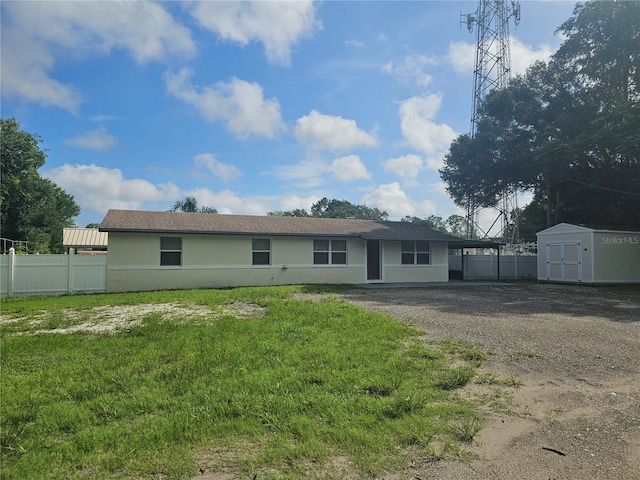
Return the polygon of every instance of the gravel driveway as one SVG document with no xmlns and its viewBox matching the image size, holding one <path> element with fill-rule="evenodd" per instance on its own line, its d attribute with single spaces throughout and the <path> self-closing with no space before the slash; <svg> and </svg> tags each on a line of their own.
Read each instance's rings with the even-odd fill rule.
<svg viewBox="0 0 640 480">
<path fill-rule="evenodd" d="M 640 479 L 640 297 L 611 294 L 593 287 L 545 284 L 495 284 L 421 287 L 370 288 L 346 292 L 344 298 L 368 309 L 389 314 L 402 321 L 410 321 L 432 338 L 470 341 L 490 355 L 482 369 L 503 378 L 515 377 L 524 383 L 515 390 L 512 412 L 506 413 L 489 412 L 485 427 L 469 449 L 478 457 L 470 462 L 446 461 L 435 462 L 417 458 L 413 464 L 383 478 L 391 480 L 425 479 L 608 479 L 625 480 Z"/>
</svg>

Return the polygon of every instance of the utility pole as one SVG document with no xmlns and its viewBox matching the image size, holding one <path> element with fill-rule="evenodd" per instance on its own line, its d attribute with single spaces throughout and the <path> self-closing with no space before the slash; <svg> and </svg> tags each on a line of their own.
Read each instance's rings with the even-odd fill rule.
<svg viewBox="0 0 640 480">
<path fill-rule="evenodd" d="M 476 33 L 476 42 L 471 123 L 471 138 L 475 135 L 480 114 L 479 109 L 481 101 L 489 91 L 506 87 L 511 73 L 511 65 L 509 35 L 509 22 L 512 17 L 516 26 L 520 23 L 521 16 L 520 3 L 516 0 L 511 0 L 509 6 L 505 0 L 478 0 L 477 10 L 473 13 L 467 14 L 461 14 L 461 23 L 465 24 L 471 34 L 475 25 Z M 499 207 L 502 224 L 502 235 L 504 243 L 512 243 L 518 239 L 517 197 L 515 192 L 504 192 L 503 197 L 499 203 Z M 474 204 L 472 198 L 468 198 L 466 207 L 467 213 L 467 236 L 471 237 L 475 229 L 479 229 L 479 206 Z M 514 223 L 514 228 L 508 228 L 509 220 Z M 484 236 L 489 235 L 490 228 Z M 513 218 L 509 218 L 510 213 Z"/>
</svg>

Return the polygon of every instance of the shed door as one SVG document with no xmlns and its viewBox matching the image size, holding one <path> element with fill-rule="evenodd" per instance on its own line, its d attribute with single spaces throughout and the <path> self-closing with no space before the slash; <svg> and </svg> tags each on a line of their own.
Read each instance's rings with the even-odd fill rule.
<svg viewBox="0 0 640 480">
<path fill-rule="evenodd" d="M 546 276 L 548 280 L 574 282 L 582 282 L 581 249 L 581 242 L 555 242 L 553 243 L 547 243 L 546 253 L 547 257 L 547 267 Z"/>
</svg>

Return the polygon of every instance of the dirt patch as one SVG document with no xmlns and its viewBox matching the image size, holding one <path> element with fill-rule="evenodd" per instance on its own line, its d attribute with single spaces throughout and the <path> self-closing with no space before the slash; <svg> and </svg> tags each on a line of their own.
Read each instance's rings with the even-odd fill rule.
<svg viewBox="0 0 640 480">
<path fill-rule="evenodd" d="M 477 459 L 467 462 L 446 460 L 437 462 L 416 460 L 382 477 L 387 480 L 416 478 L 459 479 L 539 479 L 640 480 L 640 301 L 640 297 L 606 294 L 592 287 L 540 284 L 487 286 L 367 289 L 345 293 L 344 298 L 371 310 L 389 314 L 402 321 L 409 321 L 435 339 L 468 341 L 491 354 L 482 369 L 501 378 L 517 378 L 523 385 L 513 389 L 513 402 L 500 408 L 487 410 L 487 423 L 468 449 Z"/>
<path fill-rule="evenodd" d="M 169 318 L 178 321 L 213 321 L 223 316 L 232 316 L 240 319 L 265 315 L 265 308 L 259 305 L 240 302 L 235 302 L 212 309 L 208 306 L 171 303 L 107 306 L 101 306 L 86 310 L 66 309 L 55 313 L 46 312 L 28 317 L 8 318 L 0 315 L 0 325 L 17 323 L 28 319 L 28 332 L 16 332 L 15 335 L 48 333 L 67 334 L 80 331 L 95 333 L 112 333 L 141 324 L 145 316 L 152 314 L 158 314 L 163 318 Z M 54 324 L 54 328 L 50 328 L 50 324 Z"/>
</svg>

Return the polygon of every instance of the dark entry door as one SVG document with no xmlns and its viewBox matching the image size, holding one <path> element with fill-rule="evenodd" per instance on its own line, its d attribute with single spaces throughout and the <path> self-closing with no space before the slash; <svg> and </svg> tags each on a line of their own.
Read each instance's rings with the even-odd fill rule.
<svg viewBox="0 0 640 480">
<path fill-rule="evenodd" d="M 376 240 L 367 240 L 367 280 L 381 280 L 380 271 L 380 241 Z"/>
</svg>

